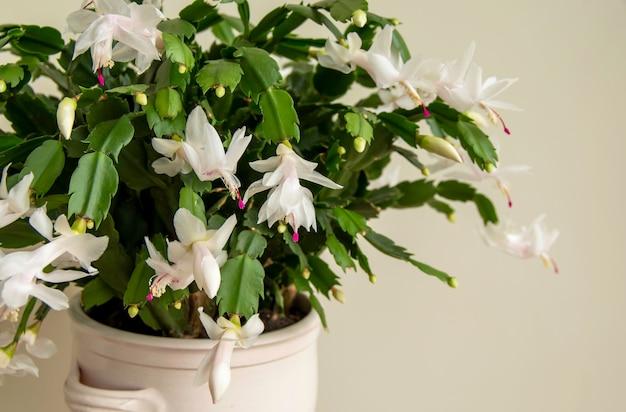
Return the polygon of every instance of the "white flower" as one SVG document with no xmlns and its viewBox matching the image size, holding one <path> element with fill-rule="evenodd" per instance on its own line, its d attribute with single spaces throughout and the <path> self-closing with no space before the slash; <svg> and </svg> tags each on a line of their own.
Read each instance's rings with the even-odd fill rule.
<svg viewBox="0 0 626 412">
<path fill-rule="evenodd" d="M 35 211 L 31 217 L 30 222 L 32 226 L 50 241 L 31 250 L 19 250 L 3 255 L 0 259 L 0 306 L 4 305 L 11 309 L 16 309 L 26 304 L 30 295 L 37 298 L 55 310 L 67 309 L 68 305 L 68 299 L 62 291 L 45 285 L 39 282 L 60 283 L 72 281 L 97 273 L 96 269 L 92 267 L 91 263 L 99 258 L 107 247 L 108 237 L 96 237 L 90 234 L 77 234 L 72 231 L 64 215 L 59 217 L 55 223 L 55 228 L 61 236 L 53 237 L 52 232 L 52 223 L 45 214 L 45 209 L 41 208 Z M 67 270 L 58 269 L 79 265 L 89 271 Z M 50 271 L 44 271 L 51 265 L 55 267 Z"/>
<path fill-rule="evenodd" d="M 155 297 L 160 297 L 166 291 L 166 287 L 170 286 L 173 290 L 177 290 L 185 288 L 194 280 L 193 273 L 193 264 L 191 259 L 179 259 L 178 263 L 174 265 L 170 264 L 159 252 L 149 239 L 148 237 L 145 237 L 145 241 L 149 255 L 145 262 L 156 272 L 150 282 L 150 293 L 146 299 L 150 301 Z"/>
<path fill-rule="evenodd" d="M 277 156 L 271 158 L 250 163 L 251 168 L 259 172 L 265 173 L 262 179 L 251 184 L 245 193 L 244 202 L 256 194 L 271 189 L 266 201 L 260 208 L 258 216 L 258 224 L 266 220 L 271 228 L 278 220 L 286 220 L 293 228 L 293 241 L 298 243 L 299 237 L 298 230 L 301 226 L 308 230 L 312 229 L 317 230 L 313 197 L 311 191 L 301 186 L 299 180 L 303 179 L 332 189 L 341 189 L 342 187 L 314 170 L 317 166 L 317 163 L 306 161 L 299 156 L 290 148 L 284 144 L 280 144 L 276 152 Z"/>
<path fill-rule="evenodd" d="M 436 82 L 440 77 L 441 65 L 431 60 L 424 60 L 417 58 L 413 58 L 404 63 L 398 53 L 392 46 L 394 27 L 387 24 L 376 36 L 369 50 L 361 50 L 361 39 L 354 33 L 348 34 L 348 47 L 346 48 L 330 40 L 326 41 L 325 54 L 319 57 L 320 65 L 346 73 L 353 71 L 358 66 L 365 70 L 374 81 L 379 89 L 391 89 L 390 94 L 383 93 L 384 99 L 393 100 L 393 105 L 400 107 L 411 109 L 419 106 L 423 107 L 425 117 L 429 116 L 425 100 L 419 93 L 423 91 L 428 97 L 428 103 L 435 99 L 434 93 Z"/>
<path fill-rule="evenodd" d="M 31 358 L 24 354 L 18 354 L 8 358 L 6 354 L 2 351 L 0 351 L 0 387 L 2 384 L 5 376 L 23 377 L 24 376 L 30 375 L 38 377 L 39 371 L 37 367 Z M 6 366 L 1 365 L 4 362 Z"/>
<path fill-rule="evenodd" d="M 67 21 L 70 30 L 75 33 L 81 33 L 76 42 L 74 53 L 74 58 L 83 53 L 90 48 L 93 62 L 93 70 L 99 72 L 99 81 L 103 86 L 102 67 L 111 67 L 114 61 L 121 61 L 125 62 L 135 60 L 135 64 L 140 74 L 148 68 L 152 61 L 160 59 L 157 43 L 160 37 L 160 33 L 156 28 L 160 21 L 164 19 L 163 14 L 155 7 L 149 4 L 141 5 L 123 0 L 93 0 L 86 1 L 81 9 L 69 15 Z"/>
<path fill-rule="evenodd" d="M 319 64 L 324 67 L 339 71 L 345 74 L 348 74 L 356 69 L 356 63 L 354 62 L 356 55 L 364 52 L 361 50 L 362 42 L 358 34 L 352 32 L 347 35 L 347 42 L 346 47 L 330 39 L 327 40 L 325 46 L 324 53 L 318 57 Z"/>
<path fill-rule="evenodd" d="M 67 140 L 70 139 L 75 119 L 75 114 L 77 106 L 77 102 L 74 98 L 64 97 L 60 102 L 57 109 L 56 115 L 58 127 L 62 136 Z"/>
<path fill-rule="evenodd" d="M 489 246 L 498 248 L 509 254 L 525 259 L 539 257 L 547 267 L 552 268 L 556 274 L 559 270 L 555 260 L 550 256 L 549 251 L 552 246 L 558 237 L 559 233 L 557 230 L 548 230 L 544 225 L 545 215 L 541 215 L 528 227 L 515 227 L 509 222 L 498 225 L 488 224 L 483 230 L 482 234 L 485 241 Z"/>
<path fill-rule="evenodd" d="M 451 62 L 445 66 L 437 90 L 438 95 L 452 107 L 461 112 L 467 112 L 474 109 L 484 110 L 487 114 L 492 123 L 501 123 L 506 134 L 511 134 L 503 119 L 496 109 L 520 110 L 512 104 L 495 99 L 518 80 L 516 79 L 503 79 L 499 80 L 495 77 L 490 77 L 483 81 L 482 68 L 472 62 L 475 49 L 474 43 L 472 43 L 461 60 Z"/>
<path fill-rule="evenodd" d="M 173 177 L 179 174 L 189 174 L 192 170 L 191 166 L 187 163 L 182 141 L 173 139 L 153 138 L 152 141 L 152 146 L 156 152 L 164 156 L 156 160 L 151 164 L 156 173 L 161 174 L 165 174 L 168 176 Z"/>
<path fill-rule="evenodd" d="M 31 355 L 41 359 L 47 359 L 53 356 L 57 352 L 57 347 L 51 339 L 45 337 L 39 336 L 39 332 L 41 325 L 41 321 L 34 322 L 34 324 L 27 328 L 23 335 L 21 336 L 20 341 L 25 343 L 26 350 Z"/>
<path fill-rule="evenodd" d="M 513 203 L 509 184 L 506 179 L 509 176 L 517 174 L 528 173 L 531 168 L 527 165 L 520 165 L 500 166 L 498 167 L 492 166 L 487 170 L 483 170 L 471 161 L 466 151 L 459 147 L 457 149 L 463 160 L 463 169 L 460 170 L 456 169 L 448 171 L 446 170 L 443 174 L 448 178 L 456 179 L 474 182 L 493 181 L 498 189 L 502 192 L 506 199 L 508 206 L 512 207 Z M 448 162 L 446 166 L 454 165 Z M 445 159 L 443 162 L 447 162 Z"/>
<path fill-rule="evenodd" d="M 184 260 L 193 262 L 193 276 L 199 289 L 203 290 L 211 298 L 215 297 L 219 288 L 221 280 L 220 266 L 227 260 L 227 253 L 223 250 L 236 224 L 237 219 L 235 215 L 230 216 L 218 230 L 207 230 L 203 222 L 186 209 L 182 208 L 175 213 L 174 220 L 174 227 L 179 240 L 168 243 L 168 259 L 184 270 Z"/>
<path fill-rule="evenodd" d="M 28 214 L 31 208 L 30 203 L 30 189 L 34 176 L 32 172 L 26 175 L 16 184 L 9 191 L 7 187 L 7 175 L 10 164 L 3 169 L 2 176 L 0 183 L 0 228 L 7 226 L 20 218 Z"/>
<path fill-rule="evenodd" d="M 220 178 L 228 189 L 232 197 L 239 200 L 239 207 L 244 208 L 239 193 L 240 182 L 236 176 L 237 164 L 251 140 L 251 135 L 245 136 L 245 126 L 235 131 L 227 151 L 225 152 L 222 142 L 215 128 L 210 124 L 202 107 L 198 106 L 190 113 L 186 126 L 186 137 L 182 145 L 186 160 L 201 181 L 211 181 Z"/>
<path fill-rule="evenodd" d="M 204 357 L 197 371 L 194 383 L 200 385 L 208 382 L 211 395 L 214 403 L 218 402 L 226 391 L 230 383 L 231 375 L 230 364 L 234 347 L 250 348 L 265 328 L 257 313 L 248 320 L 242 328 L 238 316 L 233 316 L 230 321 L 221 316 L 216 322 L 204 312 L 202 306 L 198 310 L 200 314 L 200 319 L 210 339 L 219 341 L 214 349 Z"/>
</svg>

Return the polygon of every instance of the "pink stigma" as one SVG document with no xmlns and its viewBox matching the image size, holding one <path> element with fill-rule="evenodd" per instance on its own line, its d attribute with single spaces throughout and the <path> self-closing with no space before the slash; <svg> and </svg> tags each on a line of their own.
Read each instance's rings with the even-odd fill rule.
<svg viewBox="0 0 626 412">
<path fill-rule="evenodd" d="M 513 204 L 511 200 L 508 200 L 508 207 L 511 208 L 512 208 Z"/>
<path fill-rule="evenodd" d="M 506 127 L 504 127 L 504 131 L 507 135 L 511 135 L 511 133 L 510 129 L 509 129 Z"/>
<path fill-rule="evenodd" d="M 421 106 L 423 107 L 423 114 L 425 118 L 429 118 L 431 115 L 431 114 L 427 107 L 426 106 L 426 105 Z"/>
<path fill-rule="evenodd" d="M 238 195 L 238 207 L 241 211 L 242 210 L 245 208 L 245 203 L 242 198 Z"/>
<path fill-rule="evenodd" d="M 153 301 L 154 297 L 152 293 L 150 291 L 146 296 L 146 301 L 151 302 Z"/>
<path fill-rule="evenodd" d="M 298 232 L 294 232 L 292 236 L 292 239 L 294 243 L 298 243 L 300 239 L 299 234 Z"/>
<path fill-rule="evenodd" d="M 102 70 L 102 68 L 98 68 L 97 71 L 98 84 L 102 87 L 106 86 L 105 85 L 105 79 Z"/>
</svg>

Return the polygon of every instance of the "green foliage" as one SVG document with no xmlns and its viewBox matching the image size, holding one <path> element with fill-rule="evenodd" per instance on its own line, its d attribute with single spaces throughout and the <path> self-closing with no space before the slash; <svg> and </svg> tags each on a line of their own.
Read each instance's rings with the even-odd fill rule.
<svg viewBox="0 0 626 412">
<path fill-rule="evenodd" d="M 165 54 L 170 61 L 186 66 L 189 70 L 193 68 L 195 64 L 195 60 L 191 50 L 183 41 L 180 37 L 167 33 L 163 33 L 162 35 L 165 48 Z"/>
<path fill-rule="evenodd" d="M 238 63 L 224 60 L 216 60 L 208 63 L 197 73 L 196 78 L 197 83 L 200 85 L 204 93 L 213 88 L 220 86 L 230 89 L 231 92 L 235 90 L 241 79 L 242 73 L 242 69 Z"/>
<path fill-rule="evenodd" d="M 326 245 L 333 256 L 335 261 L 344 271 L 348 268 L 356 269 L 355 264 L 344 245 L 332 234 L 329 234 L 326 239 Z"/>
<path fill-rule="evenodd" d="M 90 148 L 112 156 L 117 161 L 120 153 L 123 148 L 130 143 L 134 135 L 134 128 L 128 116 L 124 116 L 116 120 L 112 120 L 100 123 L 93 129 L 88 138 Z"/>
<path fill-rule="evenodd" d="M 32 172 L 34 176 L 33 182 L 31 186 L 34 191 L 39 195 L 43 195 L 47 193 L 61 173 L 65 163 L 65 157 L 62 144 L 58 141 L 54 140 L 47 140 L 40 146 L 30 153 L 26 160 L 22 169 L 19 175 L 20 179 L 27 174 Z"/>
<path fill-rule="evenodd" d="M 247 47 L 242 47 L 237 50 L 234 56 L 238 58 L 243 74 L 240 84 L 240 88 L 246 95 L 251 96 L 256 100 L 258 95 L 272 86 L 281 79 L 278 64 L 270 55 L 267 51 L 259 48 Z"/>
<path fill-rule="evenodd" d="M 234 248 L 236 251 L 247 254 L 250 258 L 258 258 L 262 255 L 265 250 L 267 246 L 267 242 L 265 238 L 261 235 L 252 230 L 246 230 L 239 233 L 237 237 L 237 241 Z"/>
<path fill-rule="evenodd" d="M 75 215 L 88 218 L 94 221 L 97 228 L 107 215 L 112 199 L 117 190 L 118 182 L 118 175 L 111 159 L 103 153 L 99 152 L 93 152 L 85 155 L 80 158 L 78 165 L 73 173 L 70 181 L 69 190 L 70 197 L 68 207 L 68 212 L 70 216 Z"/>
<path fill-rule="evenodd" d="M 263 117 L 263 119 L 257 131 L 260 135 L 275 142 L 279 142 L 293 138 L 298 141 L 300 137 L 300 132 L 298 126 L 299 122 L 297 113 L 294 107 L 294 104 L 290 94 L 284 90 L 271 88 L 262 93 L 260 100 L 260 107 Z"/>
<path fill-rule="evenodd" d="M 155 106 L 156 110 L 160 117 L 164 119 L 175 119 L 182 112 L 183 108 L 180 94 L 175 89 L 167 87 L 160 90 L 156 93 Z"/>
<path fill-rule="evenodd" d="M 263 267 L 259 261 L 252 258 L 247 255 L 240 255 L 227 261 L 221 269 L 222 280 L 221 285 L 216 298 L 219 306 L 219 311 L 221 314 L 228 313 L 235 313 L 246 317 L 250 317 L 258 311 L 259 298 L 263 296 L 263 279 L 265 275 Z"/>
<path fill-rule="evenodd" d="M 2 80 L 12 87 L 17 87 L 20 83 L 24 77 L 24 71 L 22 67 L 17 64 L 10 64 L 0 65 L 0 80 Z"/>
<path fill-rule="evenodd" d="M 180 191 L 179 203 L 179 207 L 184 208 L 188 210 L 201 221 L 206 224 L 206 216 L 205 207 L 201 197 L 189 187 L 183 187 Z"/>
<path fill-rule="evenodd" d="M 23 34 L 12 41 L 13 47 L 23 54 L 34 55 L 42 59 L 59 52 L 63 49 L 64 42 L 59 31 L 51 27 L 29 26 L 24 26 L 24 30 Z"/>
<path fill-rule="evenodd" d="M 373 129 L 369 122 L 365 119 L 361 113 L 354 112 L 350 112 L 345 114 L 346 126 L 346 130 L 354 137 L 360 137 L 364 138 L 368 142 L 372 141 L 373 136 Z"/>
<path fill-rule="evenodd" d="M 334 208 L 332 212 L 342 230 L 347 233 L 354 237 L 358 234 L 366 230 L 367 226 L 365 218 L 361 215 L 355 212 L 346 209 L 340 208 Z"/>
<path fill-rule="evenodd" d="M 81 301 L 84 309 L 87 311 L 96 306 L 102 305 L 115 297 L 115 291 L 108 286 L 100 277 L 96 277 L 84 286 L 81 296 Z"/>
</svg>

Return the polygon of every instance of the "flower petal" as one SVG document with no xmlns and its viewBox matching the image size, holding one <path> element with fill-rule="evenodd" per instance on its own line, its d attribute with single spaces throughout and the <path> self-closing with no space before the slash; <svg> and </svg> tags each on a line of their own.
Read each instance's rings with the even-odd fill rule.
<svg viewBox="0 0 626 412">
<path fill-rule="evenodd" d="M 174 219 L 174 225 L 176 233 L 181 243 L 187 247 L 196 241 L 205 240 L 206 236 L 206 228 L 203 222 L 195 216 L 188 210 L 184 208 L 179 208 L 175 214 Z"/>
</svg>

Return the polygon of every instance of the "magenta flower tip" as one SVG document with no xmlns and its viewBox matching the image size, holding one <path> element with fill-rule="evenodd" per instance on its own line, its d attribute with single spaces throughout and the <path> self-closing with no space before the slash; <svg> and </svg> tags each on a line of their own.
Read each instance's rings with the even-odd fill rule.
<svg viewBox="0 0 626 412">
<path fill-rule="evenodd" d="M 102 87 L 104 87 L 105 83 L 105 79 L 101 68 L 100 67 L 97 71 L 98 84 Z"/>
<path fill-rule="evenodd" d="M 300 239 L 299 234 L 298 232 L 294 232 L 292 236 L 292 239 L 294 243 L 298 243 Z"/>
<path fill-rule="evenodd" d="M 243 210 L 245 207 L 245 203 L 240 197 L 238 200 L 238 206 L 240 210 Z"/>
<path fill-rule="evenodd" d="M 510 129 L 509 129 L 506 127 L 504 127 L 504 131 L 507 135 L 511 135 L 511 133 Z"/>
<path fill-rule="evenodd" d="M 429 118 L 431 115 L 431 113 L 425 105 L 423 107 L 423 113 L 425 118 Z"/>
<path fill-rule="evenodd" d="M 146 301 L 151 302 L 152 302 L 154 297 L 152 293 L 148 293 L 146 296 Z"/>
</svg>

